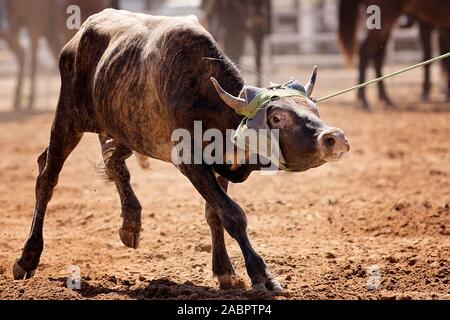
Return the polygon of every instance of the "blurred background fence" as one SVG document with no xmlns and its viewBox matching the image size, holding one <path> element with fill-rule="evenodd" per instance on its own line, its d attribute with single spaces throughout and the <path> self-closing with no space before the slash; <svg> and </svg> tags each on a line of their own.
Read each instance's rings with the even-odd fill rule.
<svg viewBox="0 0 450 320">
<path fill-rule="evenodd" d="M 266 39 L 266 59 L 269 54 L 272 58 L 266 62 L 273 66 L 284 65 L 296 65 L 309 68 L 313 64 L 317 64 L 323 67 L 343 67 L 344 63 L 339 51 L 337 38 L 338 18 L 338 0 L 277 0 L 272 2 L 272 35 Z M 133 11 L 145 12 L 170 16 L 196 14 L 201 20 L 203 14 L 199 7 L 202 0 L 162 0 L 158 1 L 146 0 L 121 0 L 120 4 L 122 8 Z M 416 24 L 409 28 L 396 28 L 389 42 L 387 57 L 387 64 L 417 62 L 421 57 L 421 47 L 418 38 L 420 33 Z M 251 55 L 252 49 L 250 41 L 247 42 L 243 65 L 251 67 L 253 63 Z M 364 37 L 366 29 L 361 21 L 361 26 L 359 34 L 359 40 Z"/>
<path fill-rule="evenodd" d="M 272 35 L 266 39 L 266 56 L 271 55 L 270 65 L 274 66 L 287 64 L 291 65 L 308 66 L 315 64 L 327 67 L 343 67 L 343 61 L 337 45 L 337 9 L 338 1 L 334 0 L 277 0 L 272 2 Z M 200 8 L 201 0 L 119 0 L 120 7 L 127 10 L 172 16 L 187 15 L 194 14 L 201 19 L 203 14 Z M 420 60 L 421 54 L 421 48 L 418 39 L 418 26 L 414 25 L 410 28 L 396 28 L 389 42 L 387 57 L 387 63 L 406 63 Z M 253 60 L 250 56 L 252 49 L 251 45 L 248 41 L 242 64 L 252 66 Z M 0 38 L 0 57 L 4 57 L 7 46 Z M 10 70 L 5 64 L 5 59 L 0 59 L 0 73 Z M 40 60 L 40 64 L 48 67 L 55 64 L 44 58 Z M 363 38 L 365 30 L 361 24 L 359 39 Z M 21 42 L 27 47 L 27 41 L 25 35 Z M 41 50 L 45 50 L 42 45 Z"/>
</svg>

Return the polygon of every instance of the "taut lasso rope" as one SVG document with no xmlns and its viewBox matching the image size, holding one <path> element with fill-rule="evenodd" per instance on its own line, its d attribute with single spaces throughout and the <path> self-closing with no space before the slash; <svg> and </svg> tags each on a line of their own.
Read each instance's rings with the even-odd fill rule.
<svg viewBox="0 0 450 320">
<path fill-rule="evenodd" d="M 383 80 L 400 74 L 422 66 L 450 57 L 450 52 L 447 53 L 414 65 L 397 71 L 383 76 L 366 82 L 335 93 L 326 96 L 315 100 L 316 102 L 320 102 L 340 95 L 344 94 L 348 92 L 362 88 L 366 86 Z"/>
</svg>

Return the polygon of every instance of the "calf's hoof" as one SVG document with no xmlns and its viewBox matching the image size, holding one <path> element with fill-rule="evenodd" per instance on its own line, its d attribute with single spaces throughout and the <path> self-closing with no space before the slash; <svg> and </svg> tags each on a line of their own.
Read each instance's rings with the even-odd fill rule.
<svg viewBox="0 0 450 320">
<path fill-rule="evenodd" d="M 35 270 L 28 271 L 19 264 L 19 259 L 16 259 L 16 260 L 13 266 L 13 276 L 15 280 L 21 280 L 28 279 L 32 278 L 35 274 Z"/>
<path fill-rule="evenodd" d="M 279 293 L 283 292 L 283 289 L 280 284 L 276 279 L 268 279 L 264 282 L 257 283 L 253 285 L 252 286 L 252 290 L 257 291 L 270 291 L 275 293 Z"/>
<path fill-rule="evenodd" d="M 218 275 L 217 278 L 219 282 L 219 285 L 220 289 L 228 290 L 233 289 L 247 289 L 247 286 L 245 282 L 240 276 L 236 275 Z"/>
<path fill-rule="evenodd" d="M 120 227 L 119 232 L 120 238 L 124 245 L 130 248 L 136 249 L 139 247 L 140 239 L 140 231 L 131 231 Z"/>
</svg>

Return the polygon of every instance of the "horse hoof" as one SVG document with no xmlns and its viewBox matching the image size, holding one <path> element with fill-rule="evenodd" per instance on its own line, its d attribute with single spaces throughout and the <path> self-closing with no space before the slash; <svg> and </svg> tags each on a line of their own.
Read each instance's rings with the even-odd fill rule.
<svg viewBox="0 0 450 320">
<path fill-rule="evenodd" d="M 384 101 L 383 104 L 385 110 L 390 111 L 395 110 L 397 109 L 396 105 L 391 102 L 387 101 Z"/>
<path fill-rule="evenodd" d="M 362 109 L 364 111 L 370 111 L 371 109 L 369 103 L 365 100 L 357 100 L 356 104 L 357 108 Z"/>
<path fill-rule="evenodd" d="M 128 247 L 131 248 L 136 249 L 139 247 L 140 239 L 140 232 L 135 232 L 120 228 L 119 231 L 120 238 L 123 244 Z"/>
<path fill-rule="evenodd" d="M 28 271 L 26 271 L 19 263 L 17 258 L 13 266 L 13 276 L 15 280 L 21 280 L 28 279 L 32 278 L 35 274 L 36 270 Z"/>
<path fill-rule="evenodd" d="M 429 95 L 427 94 L 422 94 L 421 96 L 421 100 L 424 104 L 425 103 L 429 102 Z"/>
<path fill-rule="evenodd" d="M 234 275 L 219 275 L 217 276 L 219 283 L 220 290 L 221 289 L 227 290 L 234 289 L 247 289 L 247 286 L 245 282 L 240 276 Z"/>
</svg>

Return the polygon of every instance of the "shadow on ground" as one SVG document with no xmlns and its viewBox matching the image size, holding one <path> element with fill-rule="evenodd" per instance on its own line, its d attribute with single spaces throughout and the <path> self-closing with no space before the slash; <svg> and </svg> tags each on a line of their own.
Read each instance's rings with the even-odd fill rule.
<svg viewBox="0 0 450 320">
<path fill-rule="evenodd" d="M 81 280 L 81 289 L 75 291 L 83 298 L 88 299 L 96 299 L 97 296 L 104 295 L 122 296 L 132 299 L 150 299 L 148 300 L 159 299 L 188 300 L 207 299 L 230 299 L 269 300 L 274 299 L 281 294 L 275 294 L 268 292 L 259 292 L 239 289 L 233 290 L 227 290 L 217 289 L 205 286 L 196 285 L 189 281 L 182 283 L 178 283 L 165 278 L 139 282 L 118 279 L 112 275 L 105 278 L 88 280 L 84 279 Z M 60 282 L 62 286 L 66 287 L 67 278 L 51 278 L 49 281 Z"/>
</svg>

